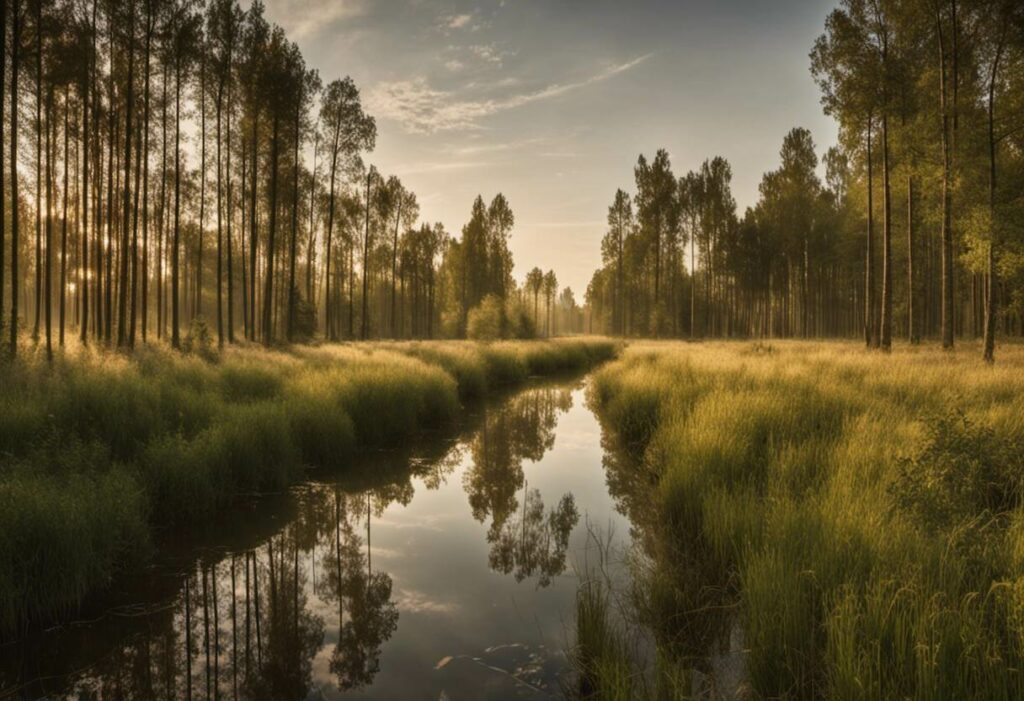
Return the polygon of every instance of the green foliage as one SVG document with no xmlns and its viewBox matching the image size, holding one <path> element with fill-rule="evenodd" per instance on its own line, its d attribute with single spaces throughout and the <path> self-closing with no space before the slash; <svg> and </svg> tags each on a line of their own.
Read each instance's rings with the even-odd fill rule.
<svg viewBox="0 0 1024 701">
<path fill-rule="evenodd" d="M 639 346 L 597 373 L 590 395 L 604 422 L 633 457 L 609 462 L 609 483 L 640 531 L 649 569 L 639 580 L 638 613 L 656 634 L 663 654 L 675 660 L 663 673 L 672 676 L 713 651 L 735 626 L 743 630 L 745 675 L 755 696 L 815 698 L 1015 698 L 1024 692 L 1019 670 L 1024 663 L 1024 590 L 1021 491 L 1024 468 L 1020 454 L 1024 356 L 1018 348 L 1006 349 L 1000 370 L 983 367 L 972 348 L 958 354 L 906 349 L 881 358 L 846 345 L 780 342 L 768 353 L 738 344 Z"/>
<path fill-rule="evenodd" d="M 187 333 L 182 342 L 182 350 L 187 354 L 194 354 L 205 360 L 210 361 L 216 358 L 213 336 L 205 319 L 200 316 L 192 319 Z"/>
<path fill-rule="evenodd" d="M 896 478 L 889 489 L 898 508 L 915 515 L 925 529 L 946 528 L 986 515 L 995 516 L 1006 514 L 1020 506 L 1024 481 L 1024 456 L 1021 452 L 1019 437 L 999 435 L 989 427 L 976 425 L 960 409 L 930 417 L 926 424 L 926 439 L 914 455 L 899 460 Z"/>
<path fill-rule="evenodd" d="M 484 297 L 480 304 L 469 311 L 467 326 L 467 337 L 474 340 L 493 341 L 502 337 L 505 325 L 505 311 L 501 300 L 495 295 L 491 294 Z"/>
<path fill-rule="evenodd" d="M 251 349 L 225 351 L 214 364 L 200 358 L 204 325 L 195 325 L 191 356 L 159 348 L 143 348 L 130 357 L 81 351 L 53 362 L 28 359 L 0 366 L 0 504 L 0 631 L 64 614 L 146 553 L 155 530 L 199 526 L 239 494 L 282 490 L 302 477 L 305 467 L 345 468 L 358 447 L 389 447 L 412 439 L 422 430 L 443 425 L 458 413 L 460 400 L 483 396 L 490 388 L 522 381 L 533 373 L 585 367 L 615 354 L 615 344 L 601 340 L 543 343 L 493 343 L 449 342 L 298 348 L 288 353 Z"/>
</svg>

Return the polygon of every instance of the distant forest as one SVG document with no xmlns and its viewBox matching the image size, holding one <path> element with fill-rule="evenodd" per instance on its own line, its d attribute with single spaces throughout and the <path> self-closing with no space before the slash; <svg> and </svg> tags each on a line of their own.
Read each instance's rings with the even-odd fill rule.
<svg viewBox="0 0 1024 701">
<path fill-rule="evenodd" d="M 634 195 L 619 189 L 608 209 L 608 228 L 602 242 L 603 266 L 594 274 L 586 293 L 591 331 L 632 336 L 687 337 L 862 337 L 869 347 L 889 348 L 896 337 L 915 343 L 930 337 L 951 348 L 957 338 L 983 338 L 985 358 L 992 359 L 996 334 L 1024 335 L 1024 4 L 1010 0 L 845 0 L 828 17 L 823 32 L 810 51 L 810 69 L 821 90 L 823 107 L 840 125 L 840 143 L 823 154 L 824 182 L 812 134 L 798 127 L 783 137 L 778 168 L 763 175 L 759 201 L 740 215 L 730 189 L 731 166 L 717 156 L 677 179 L 665 150 L 636 162 Z"/>
<path fill-rule="evenodd" d="M 269 23 L 258 0 L 246 12 L 233 0 L 0 0 L 0 105 L 0 325 L 12 354 L 27 338 L 51 352 L 71 338 L 126 349 L 156 337 L 178 347 L 202 342 L 221 345 L 243 339 L 268 344 L 321 337 L 330 340 L 379 338 L 522 337 L 583 330 L 583 314 L 570 289 L 559 290 L 555 274 L 534 269 L 519 286 L 513 280 L 509 240 L 514 223 L 512 208 L 500 192 L 487 204 L 478 196 L 460 238 L 449 235 L 441 224 L 420 223 L 416 196 L 395 176 L 386 177 L 365 161 L 377 138 L 376 121 L 364 111 L 357 86 L 349 77 L 324 82 L 281 28 Z"/>
</svg>

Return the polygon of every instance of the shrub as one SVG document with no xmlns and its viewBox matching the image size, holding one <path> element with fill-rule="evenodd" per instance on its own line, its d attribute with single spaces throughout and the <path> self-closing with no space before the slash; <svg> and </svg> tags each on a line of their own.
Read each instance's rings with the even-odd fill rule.
<svg viewBox="0 0 1024 701">
<path fill-rule="evenodd" d="M 489 341 L 497 340 L 503 336 L 503 328 L 505 324 L 504 308 L 500 299 L 495 295 L 486 295 L 479 305 L 468 311 L 467 334 L 470 339 Z"/>
<path fill-rule="evenodd" d="M 182 350 L 187 354 L 194 354 L 209 362 L 216 358 L 216 354 L 213 338 L 205 318 L 198 316 L 192 319 L 188 332 L 182 341 Z"/>
<path fill-rule="evenodd" d="M 897 506 L 915 515 L 926 529 L 950 526 L 986 514 L 1002 514 L 1020 506 L 1024 483 L 1024 458 L 1018 441 L 996 434 L 992 429 L 973 423 L 960 409 L 934 415 L 925 421 L 926 438 L 916 453 L 898 460 L 897 475 L 890 489 Z"/>
</svg>

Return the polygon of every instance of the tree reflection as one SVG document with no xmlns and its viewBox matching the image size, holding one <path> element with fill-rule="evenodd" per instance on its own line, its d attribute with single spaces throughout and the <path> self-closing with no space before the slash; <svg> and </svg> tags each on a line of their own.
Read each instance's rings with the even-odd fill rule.
<svg viewBox="0 0 1024 701">
<path fill-rule="evenodd" d="M 490 544 L 489 565 L 503 574 L 514 574 L 518 582 L 527 577 L 538 576 L 538 586 L 546 586 L 565 569 L 568 538 L 579 517 L 572 494 L 564 495 L 558 505 L 546 514 L 540 491 L 526 489 L 523 465 L 524 460 L 538 461 L 553 447 L 558 416 L 573 407 L 571 389 L 538 387 L 517 395 L 496 410 L 485 411 L 482 427 L 469 444 L 471 464 L 464 474 L 463 482 L 474 518 L 481 523 L 491 517 L 487 539 Z M 516 497 L 521 489 L 523 493 L 522 504 Z"/>
<path fill-rule="evenodd" d="M 381 572 L 373 572 L 369 546 L 364 552 L 362 539 L 356 534 L 356 523 L 365 514 L 368 542 L 374 513 L 379 517 L 390 501 L 390 492 L 351 496 L 334 491 L 335 515 L 334 543 L 324 558 L 323 567 L 326 574 L 322 594 L 324 599 L 337 604 L 339 632 L 337 644 L 332 652 L 329 666 L 341 690 L 357 689 L 370 684 L 379 670 L 381 647 L 397 629 L 398 611 L 392 599 L 392 581 L 390 576 Z M 397 494 L 399 499 L 405 493 L 400 489 Z"/>
<path fill-rule="evenodd" d="M 489 563 L 492 568 L 504 574 L 513 573 L 518 582 L 527 577 L 538 576 L 538 586 L 544 587 L 565 570 L 569 535 L 580 519 L 572 493 L 563 495 L 557 507 L 550 510 L 545 517 L 544 505 L 539 489 L 528 490 L 524 490 L 524 500 L 521 516 L 510 518 L 499 524 L 495 521 L 488 533 L 488 540 L 491 544 Z"/>
</svg>

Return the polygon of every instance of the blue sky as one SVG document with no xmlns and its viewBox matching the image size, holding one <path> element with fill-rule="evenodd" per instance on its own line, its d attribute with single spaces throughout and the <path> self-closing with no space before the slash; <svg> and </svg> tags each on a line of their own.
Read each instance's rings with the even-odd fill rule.
<svg viewBox="0 0 1024 701">
<path fill-rule="evenodd" d="M 632 169 L 639 154 L 667 148 L 678 176 L 716 154 L 726 157 L 733 166 L 735 194 L 740 210 L 756 201 L 760 176 L 777 165 L 782 136 L 794 125 L 811 129 L 820 153 L 836 141 L 836 126 L 821 111 L 818 92 L 809 73 L 808 52 L 834 2 L 827 0 L 634 0 L 266 0 L 268 17 L 284 27 L 325 82 L 351 74 L 378 123 L 378 147 L 367 159 L 386 174 L 396 174 L 418 195 L 423 219 L 443 222 L 451 233 L 460 231 L 475 196 L 504 192 L 517 216 L 512 241 L 517 280 L 533 265 L 551 269 L 581 297 L 598 263 L 607 207 L 618 187 L 632 191 Z"/>
</svg>

